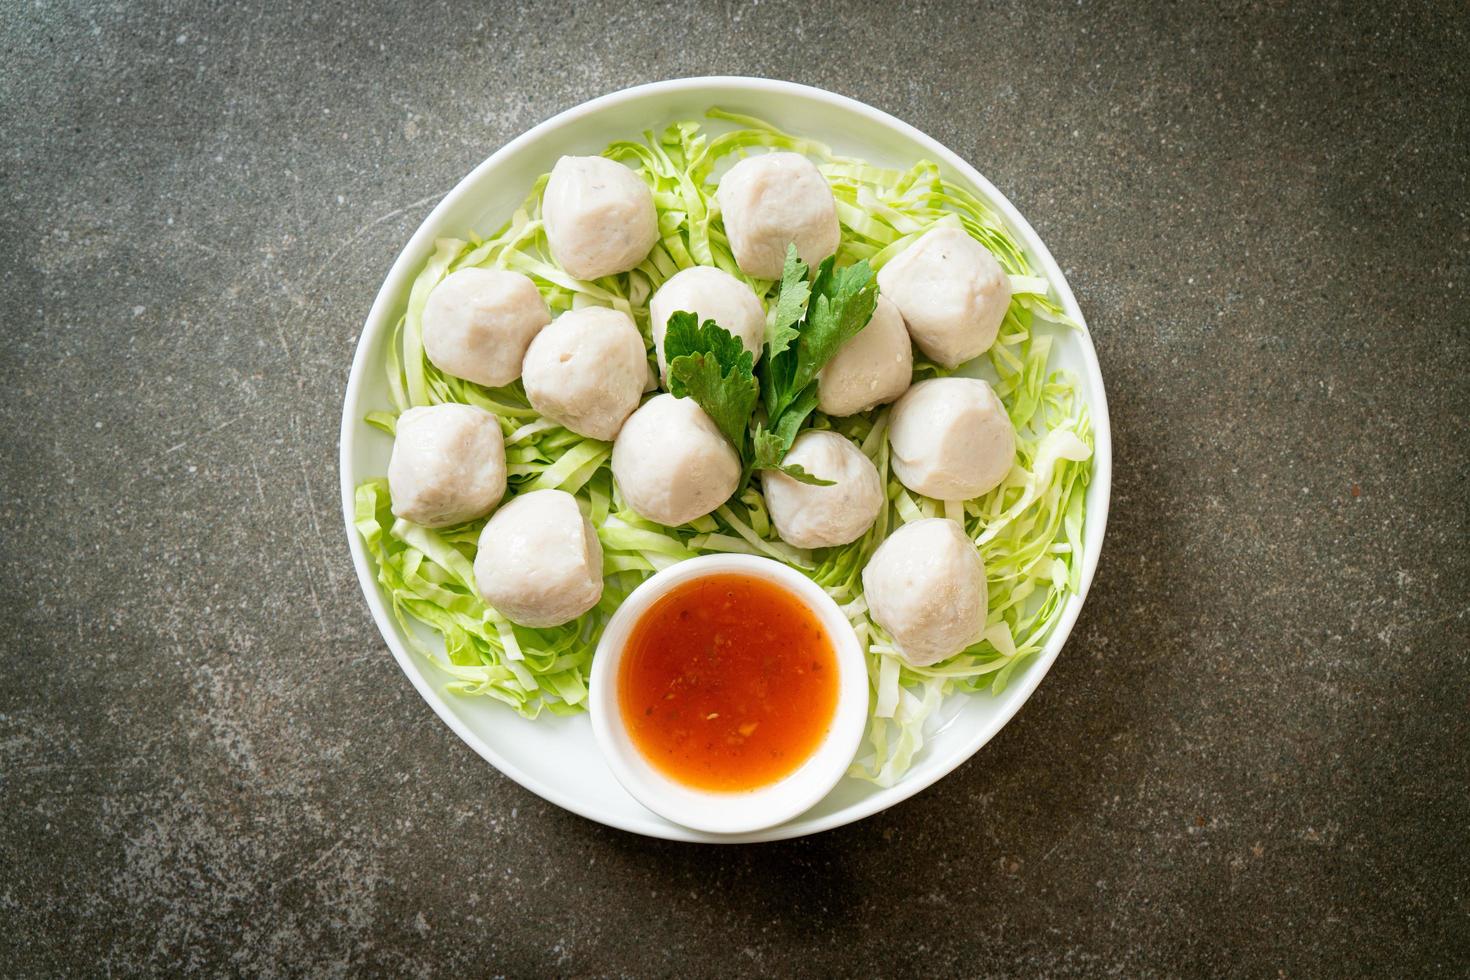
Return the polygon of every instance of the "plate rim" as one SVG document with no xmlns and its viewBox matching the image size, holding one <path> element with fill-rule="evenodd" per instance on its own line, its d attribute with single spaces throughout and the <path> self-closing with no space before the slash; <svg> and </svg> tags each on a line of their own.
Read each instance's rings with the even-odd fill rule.
<svg viewBox="0 0 1470 980">
<path fill-rule="evenodd" d="M 644 83 L 601 95 L 555 114 L 507 142 L 470 171 L 435 205 L 400 251 L 378 291 L 358 337 L 348 376 L 339 433 L 339 470 L 344 522 L 357 580 L 379 632 L 404 674 L 441 721 L 486 762 L 527 790 L 568 811 L 607 826 L 655 838 L 712 843 L 762 842 L 802 837 L 857 822 L 914 796 L 967 762 L 1016 716 L 1048 673 L 1071 634 L 1089 592 L 1100 559 L 1110 509 L 1112 466 L 1110 422 L 1103 378 L 1091 334 L 1068 281 L 1045 243 L 1011 201 L 965 159 L 916 127 L 859 100 L 806 84 L 760 77 L 721 75 L 697 76 Z M 643 824 L 598 810 L 547 785 L 500 754 L 462 722 L 416 664 L 411 653 L 397 635 L 397 626 L 379 588 L 375 571 L 355 525 L 355 489 L 350 461 L 362 430 L 360 412 L 355 411 L 368 370 L 367 355 L 395 298 L 415 273 L 440 218 L 479 183 L 481 175 L 552 130 L 622 102 L 656 94 L 716 87 L 741 88 L 760 96 L 798 95 L 852 111 L 919 144 L 940 164 L 971 183 L 1016 232 L 1053 287 L 1064 310 L 1083 327 L 1080 335 L 1085 370 L 1097 398 L 1088 401 L 1094 438 L 1091 486 L 1101 487 L 1096 502 L 1090 502 L 1085 538 L 1097 538 L 1084 556 L 1078 591 L 1071 597 L 1031 670 L 1027 671 L 1012 709 L 998 714 L 970 736 L 965 747 L 953 751 L 953 763 L 882 789 L 843 809 L 804 824 L 801 818 L 761 831 L 731 835 L 712 835 L 661 822 L 651 811 Z"/>
</svg>

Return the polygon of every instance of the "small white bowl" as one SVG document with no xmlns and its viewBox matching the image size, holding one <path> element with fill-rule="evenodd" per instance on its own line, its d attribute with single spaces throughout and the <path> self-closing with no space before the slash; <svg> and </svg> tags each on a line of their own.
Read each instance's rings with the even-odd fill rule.
<svg viewBox="0 0 1470 980">
<path fill-rule="evenodd" d="M 846 772 L 858 749 L 868 713 L 869 688 L 863 652 L 853 628 L 834 601 L 816 584 L 796 570 L 772 559 L 733 554 L 701 556 L 681 562 L 655 574 L 631 593 L 611 619 L 596 650 L 590 680 L 589 707 L 595 737 L 605 760 L 619 783 L 644 806 L 667 819 L 693 829 L 720 834 L 745 833 L 778 825 L 805 812 L 826 796 Z M 741 792 L 702 791 L 677 782 L 655 769 L 633 743 L 624 724 L 618 698 L 618 673 L 631 631 L 655 602 L 682 584 L 716 574 L 739 574 L 772 582 L 792 594 L 819 618 L 831 642 L 839 670 L 837 703 L 829 730 L 810 757 L 797 770 L 772 784 Z"/>
</svg>

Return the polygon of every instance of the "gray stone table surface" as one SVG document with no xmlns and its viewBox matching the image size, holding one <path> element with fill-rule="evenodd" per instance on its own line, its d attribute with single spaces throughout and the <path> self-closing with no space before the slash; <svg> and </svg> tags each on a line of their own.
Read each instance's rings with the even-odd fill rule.
<svg viewBox="0 0 1470 980">
<path fill-rule="evenodd" d="M 1470 11 L 1463 5 L 797 3 L 561 5 L 62 3 L 5 4 L 0 89 L 0 972 L 16 975 L 172 973 L 331 974 L 1202 976 L 1464 975 L 1470 967 L 1467 807 L 1470 746 L 1470 219 Z M 487 154 L 532 124 L 594 95 L 648 80 L 713 72 L 791 78 L 857 97 L 912 122 L 971 160 L 1017 203 L 1060 259 L 1092 324 L 1111 400 L 1116 462 L 1112 520 L 1096 584 L 1072 639 L 1032 702 L 979 756 L 919 797 L 853 826 L 797 842 L 721 849 L 645 840 L 560 811 L 493 771 L 436 719 L 385 651 L 352 576 L 337 494 L 337 420 L 356 335 L 391 259 L 436 200 Z"/>
</svg>

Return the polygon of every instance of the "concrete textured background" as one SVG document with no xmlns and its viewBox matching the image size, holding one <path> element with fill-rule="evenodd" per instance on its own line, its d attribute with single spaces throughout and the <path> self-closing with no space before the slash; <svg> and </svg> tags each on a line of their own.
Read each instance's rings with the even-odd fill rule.
<svg viewBox="0 0 1470 980">
<path fill-rule="evenodd" d="M 0 584 L 0 973 L 30 975 L 162 972 L 633 975 L 841 974 L 1213 976 L 1462 975 L 1469 969 L 1470 415 L 1470 14 L 1464 4 L 875 4 L 455 5 L 285 1 L 252 9 L 189 3 L 9 3 L 0 19 Z M 1095 331 L 1112 405 L 1117 461 L 1113 517 L 1096 585 L 1072 641 L 1031 704 L 976 759 L 916 799 L 850 828 L 787 844 L 715 849 L 640 840 L 559 811 L 496 774 L 434 718 L 388 656 L 356 589 L 337 511 L 335 442 L 340 399 L 358 328 L 394 255 L 437 198 L 494 148 L 534 123 L 591 96 L 646 80 L 712 72 L 787 77 L 858 97 L 918 125 L 974 162 L 1027 213 L 1066 269 Z"/>
</svg>

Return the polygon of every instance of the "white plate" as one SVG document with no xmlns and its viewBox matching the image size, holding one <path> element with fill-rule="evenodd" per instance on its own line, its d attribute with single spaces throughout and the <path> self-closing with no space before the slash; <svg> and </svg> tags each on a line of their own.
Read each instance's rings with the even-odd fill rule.
<svg viewBox="0 0 1470 980">
<path fill-rule="evenodd" d="M 907 775 L 887 789 L 848 777 L 812 810 L 781 826 L 742 835 L 711 835 L 676 825 L 643 808 L 619 785 L 598 754 L 588 718 L 548 716 L 530 723 L 492 700 L 445 694 L 445 676 L 410 652 L 376 582 L 374 566 L 353 526 L 354 490 L 359 481 L 385 473 L 392 440 L 361 421 L 369 411 L 391 408 L 382 364 L 391 329 L 403 311 L 411 284 L 439 238 L 490 234 L 509 217 L 535 179 L 564 154 L 596 154 L 607 144 L 681 119 L 700 118 L 711 105 L 764 118 L 786 131 L 827 143 L 834 152 L 904 169 L 921 157 L 937 162 L 947 177 L 969 186 L 1002 216 L 1036 268 L 1048 278 L 1067 313 L 1080 323 L 1084 318 L 1055 260 L 1030 226 L 1003 195 L 961 158 L 915 128 L 857 101 L 794 83 L 739 77 L 707 77 L 646 84 L 594 99 L 541 123 L 500 149 L 460 182 L 428 216 L 396 260 L 376 298 L 360 338 L 346 392 L 340 439 L 342 502 L 355 569 L 375 621 L 397 661 L 422 696 L 453 731 L 497 769 L 545 799 L 588 818 L 629 831 L 669 839 L 728 842 L 785 839 L 839 827 L 893 805 L 927 787 L 973 755 L 1018 711 L 1051 666 L 1076 620 L 1096 569 L 1108 512 L 1111 470 L 1111 443 L 1103 384 L 1094 349 L 1087 333 L 1069 332 L 1057 336 L 1052 363 L 1077 373 L 1091 416 L 1095 440 L 1092 478 L 1088 489 L 1081 591 L 1070 599 L 1044 651 L 1019 668 L 1003 694 L 948 697 L 933 734 Z"/>
</svg>

